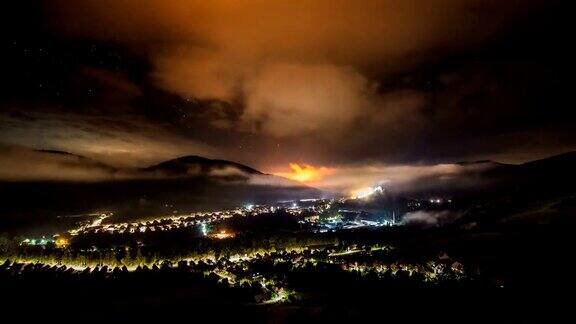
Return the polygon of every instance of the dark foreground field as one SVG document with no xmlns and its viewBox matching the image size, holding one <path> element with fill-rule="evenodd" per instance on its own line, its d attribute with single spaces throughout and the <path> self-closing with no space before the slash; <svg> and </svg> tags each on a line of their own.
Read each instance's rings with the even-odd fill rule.
<svg viewBox="0 0 576 324">
<path fill-rule="evenodd" d="M 118 281 L 95 279 L 77 281 L 64 278 L 53 278 L 46 280 L 27 279 L 6 281 L 2 280 L 2 302 L 5 318 L 12 314 L 21 319 L 66 322 L 160 322 L 173 321 L 194 323 L 207 321 L 217 323 L 225 322 L 274 323 L 379 323 L 400 321 L 410 323 L 416 322 L 473 323 L 552 323 L 560 321 L 560 315 L 569 313 L 569 297 L 561 297 L 570 291 L 561 287 L 545 289 L 528 287 L 508 289 L 485 288 L 472 285 L 461 287 L 417 289 L 412 287 L 389 287 L 372 283 L 351 283 L 344 285 L 335 282 L 334 286 L 317 292 L 313 299 L 281 305 L 260 305 L 238 302 L 239 295 L 227 288 L 202 286 L 189 281 L 184 276 L 168 276 L 170 277 L 135 278 Z"/>
<path fill-rule="evenodd" d="M 286 281 L 299 292 L 299 296 L 287 303 L 273 304 L 259 304 L 254 301 L 252 286 L 229 287 L 214 277 L 203 277 L 186 266 L 175 265 L 131 272 L 110 269 L 93 272 L 77 272 L 47 266 L 34 271 L 19 271 L 19 275 L 4 268 L 0 273 L 4 314 L 14 314 L 29 320 L 55 320 L 65 322 L 176 322 L 321 323 L 383 323 L 400 321 L 406 323 L 563 323 L 570 314 L 573 288 L 572 248 L 575 242 L 568 226 L 547 225 L 543 226 L 512 226 L 484 233 L 476 232 L 465 235 L 443 229 L 413 232 L 407 230 L 394 234 L 388 233 L 399 245 L 405 259 L 411 259 L 410 255 L 427 255 L 440 249 L 463 262 L 471 273 L 469 279 L 428 284 L 405 276 L 378 278 L 352 273 L 331 272 L 328 268 L 307 268 L 301 271 L 286 272 Z"/>
</svg>

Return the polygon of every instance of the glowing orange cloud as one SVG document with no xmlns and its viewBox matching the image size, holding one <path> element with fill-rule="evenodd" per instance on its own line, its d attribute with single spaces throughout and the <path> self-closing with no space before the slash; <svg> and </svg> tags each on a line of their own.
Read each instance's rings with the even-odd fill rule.
<svg viewBox="0 0 576 324">
<path fill-rule="evenodd" d="M 315 167 L 307 164 L 289 163 L 290 172 L 277 172 L 273 174 L 300 182 L 310 183 L 321 180 L 328 174 L 332 173 L 333 169 L 325 167 Z"/>
</svg>

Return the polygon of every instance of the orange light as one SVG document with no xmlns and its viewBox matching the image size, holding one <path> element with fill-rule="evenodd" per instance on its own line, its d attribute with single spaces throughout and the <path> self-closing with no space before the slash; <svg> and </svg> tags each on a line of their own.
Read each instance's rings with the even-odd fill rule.
<svg viewBox="0 0 576 324">
<path fill-rule="evenodd" d="M 65 238 L 61 237 L 55 240 L 55 244 L 57 248 L 65 248 L 69 245 L 69 241 Z"/>
<path fill-rule="evenodd" d="M 291 170 L 290 172 L 283 172 L 273 173 L 276 175 L 300 182 L 312 182 L 317 181 L 321 179 L 332 172 L 332 169 L 325 167 L 315 167 L 311 165 L 306 164 L 290 163 L 289 166 Z"/>
</svg>

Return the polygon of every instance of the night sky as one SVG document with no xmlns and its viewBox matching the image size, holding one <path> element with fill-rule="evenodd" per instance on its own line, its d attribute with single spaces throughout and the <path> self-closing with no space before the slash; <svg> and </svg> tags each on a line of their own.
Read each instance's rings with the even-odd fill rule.
<svg viewBox="0 0 576 324">
<path fill-rule="evenodd" d="M 13 1 L 4 7 L 0 104 L 0 165 L 15 177 L 33 162 L 39 165 L 46 162 L 36 158 L 31 150 L 60 150 L 84 156 L 115 166 L 145 166 L 176 157 L 191 154 L 240 162 L 267 172 L 289 173 L 289 163 L 298 163 L 318 175 L 342 172 L 356 176 L 382 169 L 398 172 L 453 162 L 490 159 L 514 164 L 576 149 L 572 91 L 570 10 L 561 1 L 401 0 L 346 1 L 342 0 L 275 1 L 265 0 L 168 1 L 109 0 L 55 1 Z"/>
</svg>

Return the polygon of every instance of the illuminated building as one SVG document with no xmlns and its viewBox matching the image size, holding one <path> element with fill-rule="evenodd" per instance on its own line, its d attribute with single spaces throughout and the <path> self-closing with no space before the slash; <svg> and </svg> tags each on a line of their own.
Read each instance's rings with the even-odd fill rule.
<svg viewBox="0 0 576 324">
<path fill-rule="evenodd" d="M 221 230 L 220 232 L 213 234 L 210 235 L 211 238 L 222 239 L 232 238 L 236 235 L 233 233 L 229 233 L 224 230 Z"/>
</svg>

